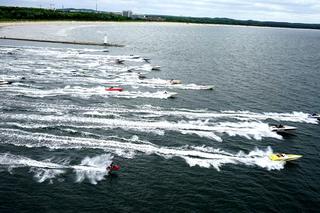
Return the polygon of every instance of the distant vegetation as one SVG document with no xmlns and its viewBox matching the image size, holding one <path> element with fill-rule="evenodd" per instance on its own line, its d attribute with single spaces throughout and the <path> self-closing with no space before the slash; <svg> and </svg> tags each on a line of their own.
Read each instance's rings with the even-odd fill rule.
<svg viewBox="0 0 320 213">
<path fill-rule="evenodd" d="M 295 28 L 316 29 L 320 29 L 320 24 L 310 24 L 296 23 L 278 22 L 258 21 L 248 20 L 239 20 L 224 18 L 198 18 L 192 17 L 170 16 L 148 15 L 144 17 L 139 16 L 132 18 L 125 17 L 118 14 L 106 12 L 99 12 L 97 13 L 93 10 L 77 10 L 73 9 L 55 10 L 35 8 L 11 7 L 6 7 L 0 6 L 0 21 L 17 21 L 28 20 L 32 21 L 37 20 L 64 20 L 87 21 L 155 21 L 191 23 L 212 24 L 236 25 L 251 26 L 274 27 Z"/>
<path fill-rule="evenodd" d="M 308 24 L 298 23 L 278 22 L 264 21 L 244 20 L 239 20 L 224 18 L 199 18 L 189 17 L 169 16 L 162 16 L 165 21 L 183 22 L 186 23 L 194 23 L 213 24 L 217 24 L 234 25 L 255 26 L 270 27 L 274 27 L 295 28 L 316 29 L 320 29 L 320 24 Z"/>
<path fill-rule="evenodd" d="M 67 20 L 90 21 L 126 21 L 129 19 L 123 16 L 111 13 L 105 13 L 83 12 L 70 12 L 62 10 L 54 10 L 35 8 L 11 7 L 0 7 L 0 21 L 13 21 L 36 20 Z"/>
</svg>

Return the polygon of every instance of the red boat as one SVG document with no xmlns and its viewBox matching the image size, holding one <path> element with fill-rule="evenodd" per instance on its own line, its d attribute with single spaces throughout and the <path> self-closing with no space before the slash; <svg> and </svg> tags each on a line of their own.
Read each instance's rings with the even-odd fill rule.
<svg viewBox="0 0 320 213">
<path fill-rule="evenodd" d="M 111 169 L 109 170 L 112 171 L 119 171 L 120 170 L 120 166 L 118 165 L 112 165 Z"/>
<path fill-rule="evenodd" d="M 119 92 L 123 91 L 123 88 L 117 87 L 108 87 L 110 88 L 105 88 L 106 91 L 121 91 Z"/>
<path fill-rule="evenodd" d="M 107 167 L 107 171 L 110 173 L 114 171 L 119 171 L 120 170 L 120 166 L 118 165 L 114 165 L 116 164 L 112 163 Z"/>
</svg>

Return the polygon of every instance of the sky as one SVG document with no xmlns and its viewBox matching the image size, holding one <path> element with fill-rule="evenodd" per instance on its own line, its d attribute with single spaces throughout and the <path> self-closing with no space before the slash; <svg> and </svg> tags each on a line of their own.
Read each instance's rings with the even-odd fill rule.
<svg viewBox="0 0 320 213">
<path fill-rule="evenodd" d="M 53 5 L 56 8 L 80 8 L 95 9 L 97 1 L 98 10 L 105 11 L 114 11 L 131 10 L 136 14 L 148 14 L 171 15 L 183 16 L 206 17 L 222 17 L 245 20 L 278 21 L 292 22 L 309 23 L 320 23 L 320 0 L 4 0 L 0 0 L 0 5 L 5 6 L 16 6 L 37 7 L 48 8 Z"/>
</svg>

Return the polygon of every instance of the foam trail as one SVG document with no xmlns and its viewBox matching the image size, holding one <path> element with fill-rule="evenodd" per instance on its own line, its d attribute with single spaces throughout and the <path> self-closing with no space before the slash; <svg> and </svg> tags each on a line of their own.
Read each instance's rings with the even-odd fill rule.
<svg viewBox="0 0 320 213">
<path fill-rule="evenodd" d="M 29 88 L 15 87 L 10 87 L 4 88 L 8 91 L 13 92 L 17 95 L 23 95 L 27 97 L 37 97 L 41 98 L 46 97 L 51 97 L 67 95 L 74 96 L 72 97 L 88 98 L 92 96 L 97 96 L 97 95 L 105 97 L 128 98 L 150 98 L 167 99 L 175 96 L 178 93 L 163 91 L 152 92 L 130 91 L 124 91 L 120 92 L 114 91 L 106 91 L 104 87 L 87 88 L 76 86 L 72 87 L 67 85 L 66 87 L 57 89 L 47 90 L 33 88 L 33 89 Z"/>
<path fill-rule="evenodd" d="M 202 158 L 196 159 L 186 156 L 183 157 L 187 163 L 191 166 L 195 166 L 197 165 L 201 167 L 209 168 L 212 167 L 220 171 L 220 167 L 226 164 L 241 164 L 249 166 L 256 166 L 269 170 L 279 170 L 284 168 L 285 162 L 275 162 L 270 160 L 268 156 L 273 153 L 272 149 L 269 147 L 265 150 L 261 150 L 257 148 L 246 155 L 244 152 L 240 151 L 236 154 L 232 154 L 224 152 L 223 151 L 223 155 L 227 155 L 226 157 L 222 157 L 214 159 L 204 159 Z"/>
<path fill-rule="evenodd" d="M 283 113 L 275 113 L 271 112 L 257 113 L 246 111 L 222 111 L 222 113 L 226 113 L 226 116 L 232 116 L 237 119 L 240 120 L 263 120 L 272 119 L 278 121 L 283 121 L 298 122 L 303 123 L 301 122 L 307 123 L 318 124 L 317 119 L 310 117 L 310 114 L 301 112 Z"/>
<path fill-rule="evenodd" d="M 201 110 L 179 109 L 174 108 L 170 109 L 165 109 L 146 105 L 138 108 L 140 109 L 126 109 L 119 107 L 115 108 L 115 107 L 110 106 L 106 109 L 97 109 L 97 114 L 103 115 L 104 111 L 114 111 L 118 113 L 136 113 L 136 116 L 153 117 L 173 116 L 182 118 L 195 119 L 233 119 L 243 121 L 264 121 L 270 119 L 270 120 L 281 121 L 304 123 L 318 124 L 318 120 L 314 118 L 310 117 L 309 113 L 300 112 L 284 113 L 277 113 L 267 112 L 257 113 L 246 111 L 228 111 L 214 112 L 206 110 Z"/>
<path fill-rule="evenodd" d="M 76 60 L 72 62 L 79 63 L 79 62 L 84 63 L 89 61 L 87 60 L 100 62 L 98 64 L 113 63 L 114 65 L 115 59 L 120 59 L 125 61 L 136 62 L 140 63 L 145 61 L 139 56 L 117 55 L 111 55 L 105 54 L 107 50 L 103 49 L 82 49 L 66 48 L 62 49 L 60 48 L 38 47 L 26 47 L 28 46 L 21 47 L 17 47 L 9 46 L 3 47 L 3 45 L 0 49 L 0 54 L 14 53 L 16 54 L 28 56 L 31 55 L 39 58 L 43 60 L 47 60 L 49 56 L 51 60 L 60 59 L 68 59 L 72 58 Z M 139 69 L 150 70 L 151 72 L 152 66 L 147 64 L 135 68 Z"/>
<path fill-rule="evenodd" d="M 0 153 L 0 167 L 8 168 L 8 171 L 12 171 L 15 168 L 21 168 L 25 167 L 30 168 L 30 171 L 34 173 L 34 178 L 40 183 L 44 182 L 48 179 L 52 184 L 52 180 L 62 174 L 66 173 L 67 170 L 74 170 L 76 177 L 76 182 L 81 182 L 88 178 L 90 183 L 95 184 L 103 180 L 106 175 L 108 175 L 108 171 L 106 169 L 107 166 L 111 164 L 113 157 L 109 154 L 105 154 L 97 156 L 91 158 L 87 157 L 83 159 L 80 165 L 69 165 L 69 161 L 64 160 L 61 164 L 57 163 L 51 163 L 52 159 L 41 161 L 31 159 L 23 156 L 15 155 L 8 153 Z"/>
<path fill-rule="evenodd" d="M 73 105 L 34 103 L 27 103 L 16 100 L 14 102 L 15 106 L 21 106 L 27 109 L 31 108 L 36 111 L 41 112 L 53 112 L 69 114 L 68 111 L 78 111 L 83 114 L 87 115 L 103 117 L 112 115 L 116 117 L 124 117 L 130 115 L 130 117 L 147 118 L 155 118 L 168 116 L 177 118 L 194 119 L 208 119 L 217 121 L 218 120 L 232 119 L 240 121 L 264 121 L 268 120 L 293 122 L 302 123 L 318 124 L 318 120 L 311 117 L 309 113 L 301 112 L 282 113 L 268 112 L 263 112 L 259 113 L 247 111 L 224 111 L 218 112 L 201 109 L 195 110 L 179 108 L 165 108 L 148 105 L 139 105 L 132 108 L 127 108 L 120 105 L 112 105 L 108 104 L 98 105 L 94 107 L 86 107 Z M 4 106 L 0 105 L 0 109 Z"/>
<path fill-rule="evenodd" d="M 150 117 L 156 117 L 169 116 L 182 117 L 190 119 L 234 119 L 242 121 L 262 121 L 270 119 L 277 121 L 284 121 L 295 122 L 316 124 L 318 123 L 317 119 L 310 117 L 310 113 L 298 112 L 284 113 L 266 112 L 258 113 L 247 111 L 224 111 L 218 112 L 210 111 L 203 109 L 196 110 L 176 108 L 165 109 L 160 107 L 156 107 L 149 105 L 143 105 L 145 106 L 140 106 L 135 109 L 128 109 L 122 108 L 118 106 L 116 107 L 110 106 L 106 108 L 100 110 L 102 114 L 105 111 L 114 111 L 118 113 L 123 113 L 127 112 L 139 114 Z"/>
<path fill-rule="evenodd" d="M 62 170 L 67 168 L 67 166 L 49 162 L 47 161 L 38 161 L 25 157 L 21 156 L 17 156 L 9 153 L 1 153 L 0 156 L 0 167 L 6 167 L 10 173 L 14 168 L 19 168 L 26 167 L 30 168 L 30 171 L 34 173 L 34 177 L 37 181 L 41 183 L 47 180 L 51 181 L 51 180 L 64 173 L 66 171 Z"/>
<path fill-rule="evenodd" d="M 270 170 L 279 170 L 284 168 L 284 162 L 271 161 L 268 156 L 272 153 L 272 149 L 262 150 L 257 149 L 257 148 L 248 154 L 243 153 L 241 151 L 235 154 L 211 147 L 197 146 L 169 147 L 156 145 L 149 143 L 140 143 L 136 141 L 126 141 L 124 142 L 112 140 L 103 140 L 88 138 L 58 136 L 40 133 L 28 133 L 20 130 L 18 131 L 12 131 L 8 133 L 6 143 L 12 144 L 17 146 L 38 147 L 47 147 L 51 149 L 73 149 L 77 148 L 96 149 L 101 149 L 118 155 L 127 158 L 132 158 L 140 153 L 148 155 L 155 154 L 167 159 L 169 158 L 176 157 L 184 159 L 189 166 L 197 166 L 208 168 L 212 167 L 219 170 L 221 166 L 228 164 L 256 166 Z"/>
<path fill-rule="evenodd" d="M 234 119 L 242 121 L 262 121 L 270 119 L 277 121 L 287 121 L 292 122 L 307 123 L 316 124 L 318 123 L 317 119 L 310 117 L 310 113 L 298 112 L 286 113 L 282 113 L 266 112 L 258 113 L 247 111 L 227 111 L 215 112 L 202 109 L 199 110 L 181 109 L 174 108 L 170 109 L 165 109 L 148 105 L 143 106 L 138 109 L 126 109 L 127 112 L 140 113 L 145 115 L 149 114 L 153 116 L 170 116 L 183 117 L 191 119 Z"/>
<path fill-rule="evenodd" d="M 108 83 L 134 86 L 138 87 L 140 86 L 154 88 L 165 88 L 176 89 L 195 90 L 206 90 L 213 89 L 213 86 L 208 86 L 193 84 L 173 84 L 169 81 L 171 80 L 166 80 L 158 78 L 146 79 L 139 79 L 139 75 L 137 73 L 127 74 L 123 75 L 118 75 L 121 77 L 114 79 L 112 79 L 108 80 Z"/>
<path fill-rule="evenodd" d="M 72 166 L 76 173 L 76 182 L 81 182 L 87 178 L 92 184 L 96 184 L 100 181 L 102 181 L 107 173 L 106 168 L 106 167 L 112 163 L 112 161 L 113 157 L 109 154 L 103 154 L 105 155 L 96 156 L 91 158 L 87 157 L 82 160 L 80 165 Z"/>
<path fill-rule="evenodd" d="M 162 121 L 143 121 L 116 119 L 96 118 L 69 116 L 41 116 L 29 114 L 30 115 L 13 115 L 3 114 L 0 116 L 4 119 L 9 119 L 20 120 L 24 122 L 29 121 L 29 122 L 38 123 L 43 122 L 50 127 L 50 121 L 54 127 L 58 122 L 59 126 L 69 126 L 85 128 L 102 128 L 113 129 L 120 128 L 124 130 L 130 130 L 142 132 L 153 132 L 158 133 L 158 131 L 172 131 L 179 132 L 183 134 L 196 134 L 200 136 L 221 141 L 221 138 L 216 134 L 226 134 L 230 136 L 240 136 L 249 139 L 253 139 L 260 140 L 265 137 L 280 139 L 282 139 L 282 137 L 270 129 L 268 125 L 260 122 L 242 122 L 238 123 L 228 122 L 213 123 L 208 120 L 204 121 L 199 120 L 193 121 L 180 121 L 176 122 Z"/>
</svg>

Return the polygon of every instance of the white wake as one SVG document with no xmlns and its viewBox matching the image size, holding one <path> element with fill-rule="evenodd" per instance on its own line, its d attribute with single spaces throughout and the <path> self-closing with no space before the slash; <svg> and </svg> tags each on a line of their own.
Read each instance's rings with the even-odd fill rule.
<svg viewBox="0 0 320 213">
<path fill-rule="evenodd" d="M 83 182 L 86 178 L 91 184 L 96 184 L 104 179 L 108 174 L 106 167 L 110 165 L 112 161 L 113 157 L 109 154 L 105 154 L 93 157 L 92 158 L 88 157 L 84 158 L 79 165 L 70 165 L 69 159 L 63 159 L 56 163 L 52 159 L 42 160 L 34 160 L 23 156 L 15 155 L 8 153 L 0 153 L 0 167 L 5 168 L 10 172 L 17 168 L 29 168 L 30 172 L 34 173 L 34 177 L 37 181 L 41 183 L 47 180 L 51 183 L 53 179 L 59 177 L 60 175 L 65 173 L 69 170 L 73 170 L 76 176 L 75 181 L 78 182 Z"/>
<path fill-rule="evenodd" d="M 6 136 L 6 143 L 12 144 L 18 146 L 24 146 L 32 148 L 41 147 L 46 147 L 52 149 L 78 149 L 82 148 L 91 149 L 100 149 L 110 153 L 112 153 L 125 158 L 132 158 L 140 154 L 144 154 L 149 155 L 154 154 L 168 159 L 169 158 L 177 157 L 185 160 L 189 166 L 198 166 L 208 168 L 212 167 L 220 171 L 220 167 L 226 164 L 244 165 L 251 166 L 256 166 L 270 170 L 278 170 L 284 168 L 284 162 L 271 161 L 268 156 L 274 151 L 269 147 L 265 150 L 261 150 L 257 148 L 247 154 L 241 151 L 235 154 L 211 147 L 199 146 L 192 146 L 170 147 L 156 145 L 149 142 L 142 142 L 134 138 L 125 141 L 105 140 L 75 137 L 59 136 L 41 133 L 30 133 L 19 130 L 10 131 Z"/>
</svg>

